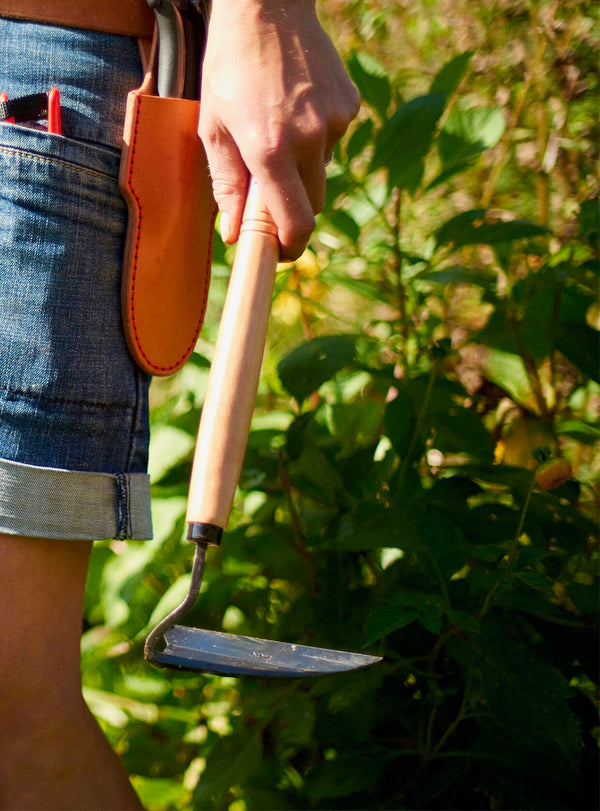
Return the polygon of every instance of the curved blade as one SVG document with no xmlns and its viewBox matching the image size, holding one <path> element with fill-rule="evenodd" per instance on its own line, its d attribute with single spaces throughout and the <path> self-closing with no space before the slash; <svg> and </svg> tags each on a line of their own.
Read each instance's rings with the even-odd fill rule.
<svg viewBox="0 0 600 811">
<path fill-rule="evenodd" d="M 186 670 L 197 670 L 220 675 L 286 676 L 292 677 L 328 674 L 360 668 L 382 661 L 379 657 L 235 635 L 175 625 L 165 633 L 166 649 L 154 653 L 151 661 L 158 666 Z"/>
</svg>

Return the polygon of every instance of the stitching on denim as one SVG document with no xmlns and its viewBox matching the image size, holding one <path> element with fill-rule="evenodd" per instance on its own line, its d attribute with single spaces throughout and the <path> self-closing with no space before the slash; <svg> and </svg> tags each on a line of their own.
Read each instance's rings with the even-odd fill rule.
<svg viewBox="0 0 600 811">
<path fill-rule="evenodd" d="M 23 391 L 19 389 L 0 384 L 0 391 L 34 400 L 39 400 L 45 402 L 69 405 L 74 405 L 86 407 L 91 409 L 118 410 L 132 410 L 134 406 L 127 403 L 107 403 L 59 397 L 53 397 L 40 393 Z"/>
<path fill-rule="evenodd" d="M 82 165 L 55 158 L 48 156 L 39 155 L 29 151 L 11 147 L 0 146 L 0 153 L 12 154 L 17 155 L 41 162 L 50 163 L 65 168 L 72 169 L 79 172 L 96 178 L 103 179 L 115 180 L 115 176 L 107 172 L 90 169 Z"/>
<path fill-rule="evenodd" d="M 142 390 L 145 372 L 144 374 L 137 366 L 134 371 L 135 377 L 136 398 L 135 403 L 132 409 L 132 417 L 130 421 L 130 428 L 127 455 L 127 470 L 131 469 L 131 465 L 135 450 L 137 449 L 136 440 L 141 416 L 140 412 L 144 396 L 144 392 Z"/>
<path fill-rule="evenodd" d="M 129 499 L 128 476 L 125 474 L 116 474 L 115 480 L 117 491 L 117 531 L 114 537 L 118 540 L 123 540 L 128 537 L 129 521 Z"/>
</svg>

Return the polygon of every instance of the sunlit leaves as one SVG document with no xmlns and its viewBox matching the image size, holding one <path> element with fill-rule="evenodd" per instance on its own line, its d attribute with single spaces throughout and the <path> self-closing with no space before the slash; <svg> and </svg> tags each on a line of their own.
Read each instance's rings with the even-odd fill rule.
<svg viewBox="0 0 600 811">
<path fill-rule="evenodd" d="M 514 219 L 503 221 L 494 221 L 490 219 L 485 209 L 476 209 L 456 215 L 439 228 L 436 235 L 438 245 L 452 244 L 455 249 L 468 245 L 485 244 L 491 245 L 550 234 L 549 229 L 536 223 L 524 220 Z"/>
<path fill-rule="evenodd" d="M 424 170 L 424 159 L 429 151 L 439 119 L 443 112 L 445 104 L 445 95 L 440 92 L 412 99 L 404 104 L 387 120 L 375 139 L 374 152 L 370 167 L 372 171 L 382 168 L 387 169 L 389 185 L 403 187 L 414 193 L 420 184 Z"/>
<path fill-rule="evenodd" d="M 355 53 L 348 62 L 348 70 L 359 91 L 361 98 L 376 111 L 381 119 L 385 120 L 391 100 L 391 85 L 384 66 L 372 56 L 366 53 Z"/>
<path fill-rule="evenodd" d="M 316 338 L 309 342 L 302 344 L 283 358 L 278 365 L 278 373 L 283 384 L 290 393 L 301 403 L 325 382 L 331 379 L 334 375 L 353 361 L 355 354 L 354 340 L 350 337 L 333 335 Z"/>
<path fill-rule="evenodd" d="M 428 184 L 428 188 L 432 188 L 467 168 L 472 164 L 483 151 L 496 145 L 504 133 L 505 123 L 501 110 L 496 109 L 473 108 L 465 110 L 453 110 L 441 129 L 436 142 L 442 166 L 438 176 Z"/>
<path fill-rule="evenodd" d="M 466 72 L 473 53 L 471 50 L 457 55 L 446 62 L 440 69 L 432 81 L 429 91 L 431 93 L 444 93 L 448 98 L 456 91 Z"/>
</svg>

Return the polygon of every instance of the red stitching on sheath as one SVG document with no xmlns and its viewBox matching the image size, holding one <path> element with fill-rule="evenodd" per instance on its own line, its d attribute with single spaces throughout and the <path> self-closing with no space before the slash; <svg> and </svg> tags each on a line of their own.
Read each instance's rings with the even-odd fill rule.
<svg viewBox="0 0 600 811">
<path fill-rule="evenodd" d="M 141 239 L 142 215 L 142 208 L 141 201 L 134 189 L 132 176 L 137 143 L 140 116 L 143 97 L 139 95 L 138 99 L 129 164 L 128 179 L 128 188 L 137 205 L 136 233 L 134 245 L 133 268 L 131 280 L 130 309 L 136 345 L 148 366 L 157 371 L 169 372 L 178 368 L 182 362 L 189 356 L 195 345 L 203 324 L 207 303 L 210 279 L 210 274 L 214 233 L 213 228 L 217 213 L 215 208 L 210 225 L 204 291 L 202 307 L 193 337 L 177 362 L 169 366 L 159 366 L 150 360 L 142 347 L 137 330 L 134 299 L 138 267 L 139 247 Z"/>
</svg>

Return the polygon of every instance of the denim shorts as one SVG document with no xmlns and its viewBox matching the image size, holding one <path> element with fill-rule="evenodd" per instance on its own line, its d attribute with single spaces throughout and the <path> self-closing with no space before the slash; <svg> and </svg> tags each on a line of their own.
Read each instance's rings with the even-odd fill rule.
<svg viewBox="0 0 600 811">
<path fill-rule="evenodd" d="M 147 466 L 149 436 L 148 415 L 148 376 L 140 371 L 129 356 L 122 330 L 120 312 L 120 277 L 127 218 L 126 206 L 118 189 L 120 145 L 127 92 L 141 83 L 141 66 L 136 40 L 120 36 L 0 19 L 0 89 L 12 98 L 58 87 L 61 95 L 63 136 L 8 123 L 0 123 L 0 533 L 63 539 L 151 538 L 150 490 Z"/>
</svg>

